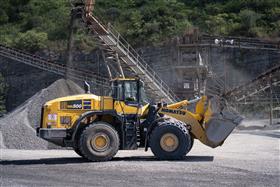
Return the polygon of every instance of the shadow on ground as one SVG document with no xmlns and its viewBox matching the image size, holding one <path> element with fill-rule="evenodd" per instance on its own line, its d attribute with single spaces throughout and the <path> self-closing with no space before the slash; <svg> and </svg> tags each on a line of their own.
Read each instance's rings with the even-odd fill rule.
<svg viewBox="0 0 280 187">
<path fill-rule="evenodd" d="M 8 160 L 0 161 L 0 165 L 39 165 L 44 164 L 49 165 L 68 164 L 72 164 L 89 163 L 89 161 L 85 159 L 73 157 L 74 158 L 47 158 L 41 159 L 21 160 Z M 113 160 L 108 162 L 127 161 L 160 161 L 162 160 L 158 160 L 154 157 L 150 156 L 134 156 L 130 157 L 116 157 L 112 159 Z M 169 161 L 167 162 L 211 162 L 215 159 L 214 158 L 213 156 L 186 156 L 185 158 L 181 160 L 177 160 Z"/>
</svg>

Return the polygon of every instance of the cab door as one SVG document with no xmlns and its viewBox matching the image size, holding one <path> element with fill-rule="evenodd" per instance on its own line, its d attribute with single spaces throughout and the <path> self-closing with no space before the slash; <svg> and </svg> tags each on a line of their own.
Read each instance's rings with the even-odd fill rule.
<svg viewBox="0 0 280 187">
<path fill-rule="evenodd" d="M 121 80 L 123 81 L 118 81 L 114 82 L 113 93 L 114 102 L 114 106 L 115 110 L 119 113 L 126 114 L 138 114 L 141 107 L 140 102 L 140 88 L 139 81 L 137 80 Z"/>
</svg>

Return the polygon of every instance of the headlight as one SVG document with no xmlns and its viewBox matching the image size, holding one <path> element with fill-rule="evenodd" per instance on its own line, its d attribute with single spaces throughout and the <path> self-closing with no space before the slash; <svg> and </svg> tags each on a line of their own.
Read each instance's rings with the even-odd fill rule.
<svg viewBox="0 0 280 187">
<path fill-rule="evenodd" d="M 48 114 L 48 120 L 51 121 L 56 121 L 57 119 L 57 114 Z"/>
</svg>

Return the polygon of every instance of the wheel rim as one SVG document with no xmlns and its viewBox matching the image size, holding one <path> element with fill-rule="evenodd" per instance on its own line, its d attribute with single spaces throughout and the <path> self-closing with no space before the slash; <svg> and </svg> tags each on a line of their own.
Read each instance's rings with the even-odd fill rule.
<svg viewBox="0 0 280 187">
<path fill-rule="evenodd" d="M 96 151 L 101 152 L 106 151 L 110 144 L 110 138 L 104 133 L 97 133 L 97 134 L 93 136 L 90 142 L 91 143 L 91 147 Z"/>
<path fill-rule="evenodd" d="M 163 150 L 169 152 L 175 151 L 177 148 L 179 144 L 179 142 L 178 138 L 175 134 L 171 133 L 167 133 L 163 135 L 160 140 L 160 145 Z"/>
</svg>

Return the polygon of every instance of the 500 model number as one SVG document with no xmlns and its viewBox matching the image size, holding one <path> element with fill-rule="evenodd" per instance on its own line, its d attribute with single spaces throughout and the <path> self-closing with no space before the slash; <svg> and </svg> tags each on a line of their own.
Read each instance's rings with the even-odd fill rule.
<svg viewBox="0 0 280 187">
<path fill-rule="evenodd" d="M 61 102 L 60 107 L 62 109 L 71 109 L 69 110 L 73 109 L 71 110 L 76 109 L 82 109 L 82 100 L 76 100 L 72 101 L 65 101 Z"/>
<path fill-rule="evenodd" d="M 72 104 L 73 108 L 77 109 L 81 109 L 82 108 L 82 104 L 73 104 L 73 106 Z"/>
</svg>

